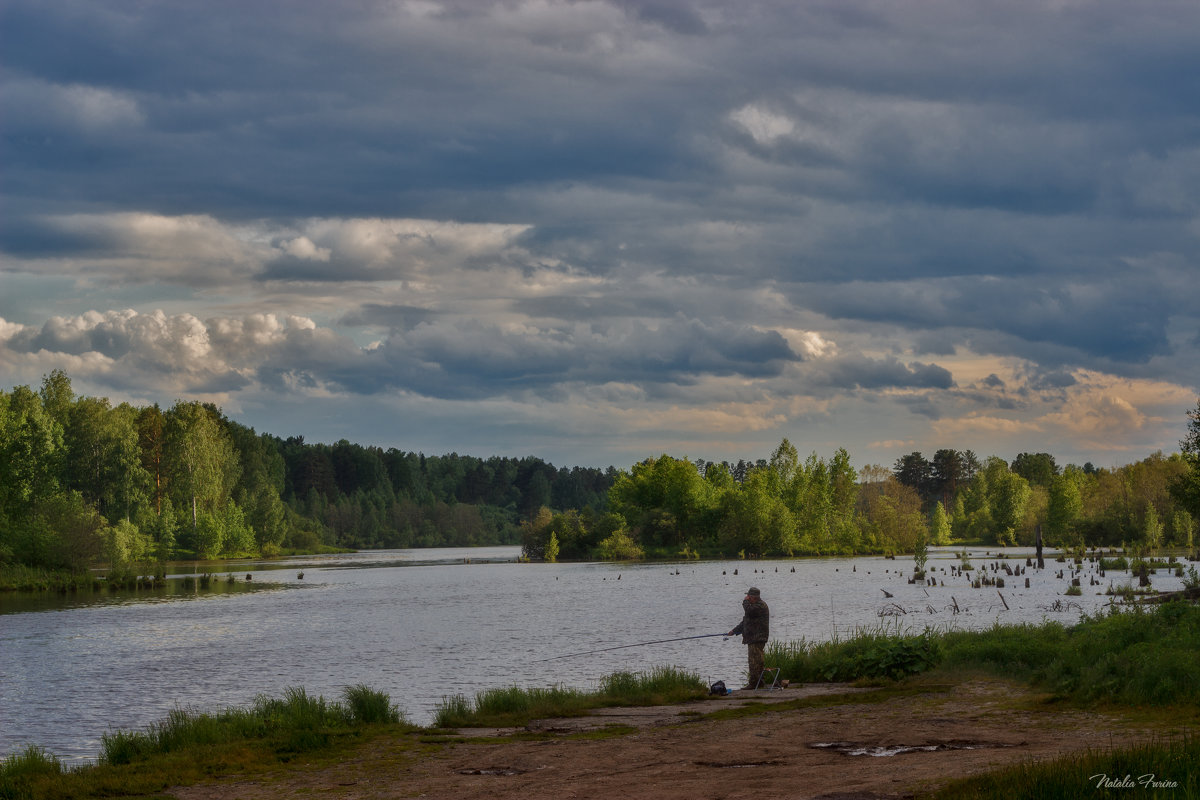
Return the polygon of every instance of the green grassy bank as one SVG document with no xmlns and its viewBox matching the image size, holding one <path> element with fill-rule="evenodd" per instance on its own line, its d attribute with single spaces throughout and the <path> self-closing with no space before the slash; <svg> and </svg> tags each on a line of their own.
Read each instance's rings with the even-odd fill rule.
<svg viewBox="0 0 1200 800">
<path fill-rule="evenodd" d="M 883 627 L 829 642 L 792 642 L 768 646 L 767 662 L 781 668 L 781 675 L 798 682 L 894 679 L 935 670 L 949 673 L 974 670 L 1023 681 L 1063 699 L 1079 702 L 1111 702 L 1133 705 L 1200 704 L 1200 606 L 1186 602 L 1171 602 L 1153 606 L 1112 607 L 1069 627 L 1049 620 L 1040 624 L 1002 625 L 979 631 L 926 631 L 899 635 Z"/>
</svg>

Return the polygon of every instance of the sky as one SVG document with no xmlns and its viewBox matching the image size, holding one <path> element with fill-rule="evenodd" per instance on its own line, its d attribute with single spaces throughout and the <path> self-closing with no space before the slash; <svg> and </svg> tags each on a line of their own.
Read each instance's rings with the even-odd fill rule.
<svg viewBox="0 0 1200 800">
<path fill-rule="evenodd" d="M 805 455 L 846 448 L 857 467 L 948 447 L 1012 460 L 1020 452 L 1051 452 L 1059 462 L 1111 467 L 1178 450 L 1200 386 L 1200 3 L 1171 0 L 821 0 L 580 0 L 224 1 L 0 0 L 0 388 L 38 384 L 54 368 L 66 370 L 77 393 L 142 404 L 205 400 L 260 432 L 424 452 L 540 457 L 559 465 L 627 467 L 658 454 L 712 460 L 767 457 L 785 436 Z"/>
</svg>

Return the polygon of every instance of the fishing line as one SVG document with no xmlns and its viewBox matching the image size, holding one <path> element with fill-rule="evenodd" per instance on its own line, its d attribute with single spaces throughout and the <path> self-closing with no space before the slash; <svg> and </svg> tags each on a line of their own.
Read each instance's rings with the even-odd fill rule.
<svg viewBox="0 0 1200 800">
<path fill-rule="evenodd" d="M 532 663 L 536 663 L 564 658 L 586 655 L 614 650 L 650 645 L 655 644 L 721 636 L 728 637 L 727 633 L 716 633 L 665 639 L 611 647 L 556 656 L 548 658 L 536 660 Z"/>
</svg>

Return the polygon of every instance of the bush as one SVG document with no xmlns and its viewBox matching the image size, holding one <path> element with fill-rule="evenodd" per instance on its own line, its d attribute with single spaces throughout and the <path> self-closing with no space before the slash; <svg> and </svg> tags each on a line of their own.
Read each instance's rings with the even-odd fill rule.
<svg viewBox="0 0 1200 800">
<path fill-rule="evenodd" d="M 780 673 L 795 681 L 850 681 L 862 678 L 885 678 L 895 680 L 930 669 L 941 661 L 941 642 L 930 630 L 918 635 L 891 635 L 879 630 L 859 631 L 849 640 L 816 643 L 800 642 L 769 646 L 768 662 L 780 667 Z"/>
</svg>

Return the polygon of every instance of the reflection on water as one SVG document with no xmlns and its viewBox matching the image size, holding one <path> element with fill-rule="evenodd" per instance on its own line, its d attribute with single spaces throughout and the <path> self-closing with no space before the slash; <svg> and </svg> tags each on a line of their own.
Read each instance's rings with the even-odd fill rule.
<svg viewBox="0 0 1200 800">
<path fill-rule="evenodd" d="M 0 756 L 34 743 L 65 759 L 94 759 L 105 730 L 146 726 L 176 707 L 210 710 L 249 702 L 259 693 L 278 696 L 291 685 L 335 699 L 347 685 L 362 683 L 389 693 L 413 721 L 427 724 L 442 697 L 496 687 L 561 685 L 590 689 L 606 674 L 672 664 L 733 685 L 743 678 L 745 648 L 720 636 L 548 660 L 552 656 L 642 642 L 727 631 L 741 619 L 740 601 L 747 586 L 758 585 L 771 608 L 773 640 L 824 639 L 879 625 L 919 631 L 927 627 L 983 628 L 998 622 L 1075 621 L 1107 604 L 1107 586 L 1129 583 L 1128 572 L 1100 577 L 1085 563 L 1081 596 L 1067 597 L 1070 565 L 1047 560 L 1046 568 L 1011 577 L 1002 568 L 1024 568 L 1029 551 L 1009 549 L 1007 561 L 978 550 L 970 554 L 976 569 L 1006 579 L 1005 587 L 972 588 L 970 577 L 951 574 L 959 559 L 947 549 L 932 551 L 929 566 L 939 585 L 908 584 L 912 559 L 843 558 L 638 564 L 516 564 L 517 547 L 384 551 L 242 563 L 225 567 L 234 575 L 254 574 L 226 591 L 157 597 L 150 603 L 107 597 L 97 604 L 43 597 L 37 612 L 0 614 Z M 1153 578 L 1155 589 L 1179 589 L 1181 581 L 1162 569 Z"/>
</svg>

